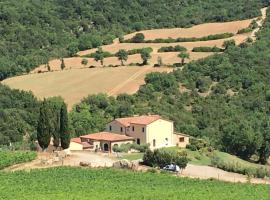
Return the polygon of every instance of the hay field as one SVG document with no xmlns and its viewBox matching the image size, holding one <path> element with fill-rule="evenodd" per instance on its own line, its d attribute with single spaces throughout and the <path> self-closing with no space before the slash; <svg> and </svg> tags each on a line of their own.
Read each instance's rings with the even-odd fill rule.
<svg viewBox="0 0 270 200">
<path fill-rule="evenodd" d="M 125 92 L 131 94 L 137 91 L 140 85 L 144 83 L 144 78 L 147 73 L 154 72 L 167 72 L 172 71 L 172 68 L 154 68 L 149 66 L 147 67 L 128 67 L 106 68 L 96 68 L 92 69 L 88 68 L 82 69 L 76 69 L 52 72 L 31 74 L 27 75 L 10 78 L 3 81 L 3 84 L 9 85 L 10 87 L 27 91 L 32 91 L 37 97 L 41 99 L 45 97 L 58 96 L 63 96 L 70 110 L 74 104 L 79 102 L 84 97 L 88 96 L 89 94 L 106 93 L 109 95 L 116 95 Z"/>
<path fill-rule="evenodd" d="M 234 21 L 230 22 L 218 23 L 207 23 L 198 25 L 188 28 L 179 28 L 165 29 L 145 30 L 129 34 L 124 36 L 124 39 L 129 39 L 133 37 L 136 33 L 143 33 L 145 36 L 146 40 L 153 40 L 159 38 L 167 38 L 172 37 L 170 38 L 187 37 L 200 37 L 207 36 L 213 34 L 219 34 L 227 32 L 236 34 L 238 30 L 248 27 L 251 22 L 254 19 L 248 19 L 246 20 Z"/>
</svg>

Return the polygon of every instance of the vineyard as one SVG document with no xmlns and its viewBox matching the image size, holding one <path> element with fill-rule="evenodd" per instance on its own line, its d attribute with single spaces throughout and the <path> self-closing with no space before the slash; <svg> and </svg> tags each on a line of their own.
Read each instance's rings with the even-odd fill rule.
<svg viewBox="0 0 270 200">
<path fill-rule="evenodd" d="M 0 170 L 4 168 L 12 165 L 21 163 L 30 161 L 36 158 L 36 152 L 32 152 L 10 151 L 0 151 Z"/>
<path fill-rule="evenodd" d="M 47 199 L 78 199 L 82 200 L 87 199 L 170 199 L 179 199 L 192 200 L 190 199 L 227 200 L 232 199 L 236 200 L 245 199 L 256 199 L 265 200 L 269 198 L 270 187 L 267 185 L 236 184 L 214 181 L 201 181 L 196 179 L 180 178 L 165 174 L 144 173 L 112 169 L 86 169 L 65 167 L 63 168 L 56 168 L 36 170 L 29 172 L 22 171 L 11 173 L 0 172 L 0 199 L 7 200 L 11 199 L 16 200 L 18 199 L 23 200 L 38 199 L 42 200 Z"/>
</svg>

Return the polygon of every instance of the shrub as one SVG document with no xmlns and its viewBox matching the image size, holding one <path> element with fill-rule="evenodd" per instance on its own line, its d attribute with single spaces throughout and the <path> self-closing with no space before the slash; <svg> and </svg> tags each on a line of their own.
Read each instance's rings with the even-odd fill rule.
<svg viewBox="0 0 270 200">
<path fill-rule="evenodd" d="M 188 149 L 192 151 L 197 151 L 198 150 L 196 146 L 197 145 L 189 144 L 185 147 Z"/>
<path fill-rule="evenodd" d="M 136 150 L 143 153 L 144 152 L 149 149 L 149 145 L 145 144 L 137 145 L 139 144 L 133 143 L 131 144 L 122 144 L 119 146 L 114 146 L 113 149 L 114 152 L 124 152 L 126 153 L 132 149 Z"/>
<path fill-rule="evenodd" d="M 143 43 L 145 38 L 145 37 L 143 33 L 137 33 L 131 40 L 132 43 Z"/>
<path fill-rule="evenodd" d="M 221 52 L 224 50 L 220 48 L 219 48 L 215 46 L 213 47 L 195 47 L 191 50 L 194 52 Z"/>
<path fill-rule="evenodd" d="M 186 152 L 178 152 L 170 150 L 163 148 L 165 149 L 157 149 L 153 151 L 149 150 L 146 151 L 143 157 L 143 162 L 144 164 L 152 167 L 157 166 L 161 168 L 162 168 L 169 164 L 174 163 L 180 167 L 182 169 L 184 169 L 188 163 L 187 154 Z"/>
<path fill-rule="evenodd" d="M 245 28 L 238 30 L 237 34 L 241 34 L 248 33 L 252 31 L 252 28 L 248 27 L 249 28 Z"/>
<path fill-rule="evenodd" d="M 211 159 L 211 165 L 218 168 L 222 169 L 226 171 L 238 173 L 249 176 L 249 177 L 253 176 L 259 178 L 270 177 L 270 169 L 266 167 L 260 166 L 262 167 L 254 166 L 251 163 L 250 166 L 243 164 L 237 161 L 230 161 L 228 162 L 223 160 L 219 157 L 217 155 L 213 155 Z"/>
<path fill-rule="evenodd" d="M 173 46 L 161 47 L 159 50 L 158 48 L 158 52 L 176 52 L 187 51 L 187 49 L 185 47 L 178 45 L 174 47 Z"/>
</svg>

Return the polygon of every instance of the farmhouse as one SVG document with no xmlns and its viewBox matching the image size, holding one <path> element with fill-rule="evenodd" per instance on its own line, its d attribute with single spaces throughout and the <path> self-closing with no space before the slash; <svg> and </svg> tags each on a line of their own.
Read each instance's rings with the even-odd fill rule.
<svg viewBox="0 0 270 200">
<path fill-rule="evenodd" d="M 151 149 L 159 148 L 164 147 L 174 146 L 173 141 L 173 137 L 174 129 L 173 122 L 168 120 L 163 119 L 158 115 L 144 115 L 142 116 L 138 116 L 122 118 L 118 118 L 107 124 L 106 131 L 123 135 L 126 135 L 135 138 L 137 144 L 149 144 Z"/>
<path fill-rule="evenodd" d="M 154 149 L 158 148 L 174 146 L 185 147 L 189 142 L 189 136 L 184 134 L 174 133 L 174 127 L 173 122 L 162 118 L 158 115 L 144 115 L 140 116 L 136 116 L 123 118 L 118 118 L 112 121 L 106 125 L 106 129 L 104 132 L 94 133 L 86 135 L 81 136 L 78 138 L 73 138 L 71 141 L 70 150 L 82 150 L 88 148 L 95 150 L 107 151 L 112 152 L 114 146 L 119 146 L 122 144 L 128 144 L 136 142 L 138 144 L 149 144 L 150 149 Z"/>
</svg>

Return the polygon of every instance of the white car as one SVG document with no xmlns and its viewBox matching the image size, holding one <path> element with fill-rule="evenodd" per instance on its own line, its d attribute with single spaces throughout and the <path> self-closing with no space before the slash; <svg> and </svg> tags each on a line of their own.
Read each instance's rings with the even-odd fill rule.
<svg viewBox="0 0 270 200">
<path fill-rule="evenodd" d="M 179 172 L 180 171 L 180 167 L 178 165 L 174 164 L 169 164 L 171 165 L 167 165 L 162 169 L 165 170 L 175 172 Z"/>
</svg>

